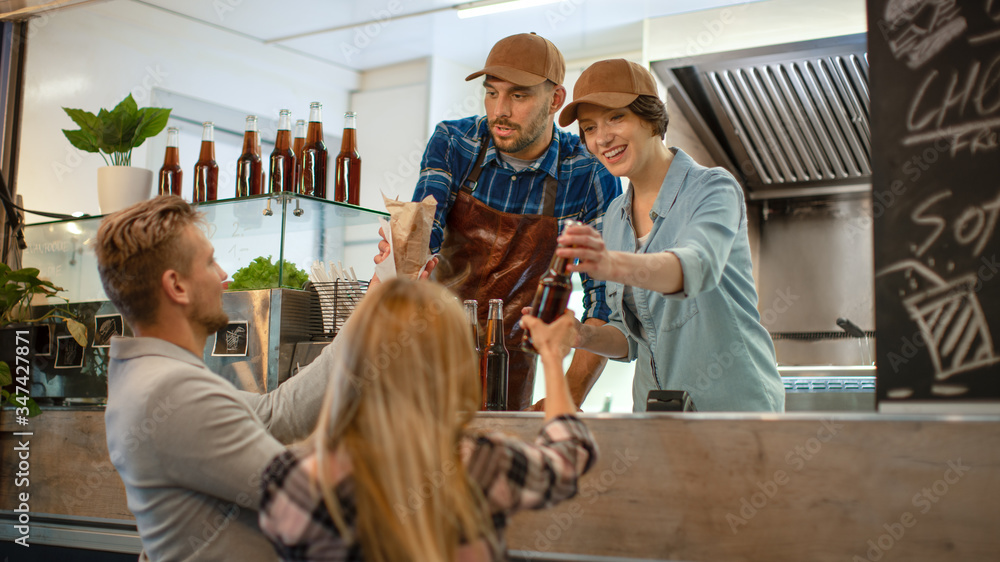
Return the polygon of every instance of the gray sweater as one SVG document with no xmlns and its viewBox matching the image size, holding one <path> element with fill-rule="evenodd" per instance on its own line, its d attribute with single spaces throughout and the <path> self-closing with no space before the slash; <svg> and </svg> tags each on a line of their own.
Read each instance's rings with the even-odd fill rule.
<svg viewBox="0 0 1000 562">
<path fill-rule="evenodd" d="M 111 339 L 107 405 L 105 416 L 109 455 L 125 485 L 128 505 L 135 517 L 145 552 L 153 562 L 207 560 L 276 561 L 276 552 L 258 528 L 258 510 L 261 498 L 261 473 L 273 457 L 283 451 L 283 444 L 307 437 L 315 425 L 338 344 L 329 344 L 320 357 L 274 391 L 263 395 L 241 391 L 206 367 L 201 358 L 180 347 L 157 338 L 118 338 Z"/>
</svg>

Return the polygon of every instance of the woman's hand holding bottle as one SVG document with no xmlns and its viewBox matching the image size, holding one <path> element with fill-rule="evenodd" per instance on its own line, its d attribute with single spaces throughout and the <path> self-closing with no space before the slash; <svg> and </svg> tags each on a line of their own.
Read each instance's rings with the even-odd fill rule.
<svg viewBox="0 0 1000 562">
<path fill-rule="evenodd" d="M 600 233 L 595 229 L 587 225 L 570 226 L 559 236 L 558 241 L 559 246 L 556 252 L 558 256 L 579 260 L 575 265 L 570 265 L 570 270 L 585 273 L 596 279 L 605 280 L 612 280 L 616 277 L 618 265 L 615 259 L 616 252 L 612 252 L 607 249 Z"/>
<path fill-rule="evenodd" d="M 544 402 L 546 420 L 562 415 L 575 413 L 577 409 L 571 397 L 562 366 L 563 360 L 576 341 L 580 324 L 571 311 L 568 311 L 548 325 L 535 317 L 528 315 L 523 316 L 521 321 L 526 330 L 530 330 L 532 342 L 540 356 L 545 377 L 546 395 Z"/>
</svg>

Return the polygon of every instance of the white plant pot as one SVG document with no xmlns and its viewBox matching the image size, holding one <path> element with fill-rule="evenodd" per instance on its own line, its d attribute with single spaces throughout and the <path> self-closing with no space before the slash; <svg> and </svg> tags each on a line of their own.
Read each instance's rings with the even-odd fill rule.
<svg viewBox="0 0 1000 562">
<path fill-rule="evenodd" d="M 98 197 L 101 214 L 106 215 L 125 208 L 142 201 L 150 199 L 152 192 L 152 182 L 153 172 L 147 169 L 128 166 L 106 166 L 98 169 Z"/>
</svg>

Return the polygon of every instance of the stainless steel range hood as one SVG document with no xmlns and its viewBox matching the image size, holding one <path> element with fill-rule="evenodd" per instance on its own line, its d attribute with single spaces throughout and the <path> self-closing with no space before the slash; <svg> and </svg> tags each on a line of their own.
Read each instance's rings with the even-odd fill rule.
<svg viewBox="0 0 1000 562">
<path fill-rule="evenodd" d="M 821 195 L 870 191 L 871 163 L 869 89 L 866 34 L 832 38 L 654 62 L 652 68 L 667 86 L 673 105 L 683 113 L 717 162 L 729 170 L 742 183 L 750 199 Z"/>
</svg>

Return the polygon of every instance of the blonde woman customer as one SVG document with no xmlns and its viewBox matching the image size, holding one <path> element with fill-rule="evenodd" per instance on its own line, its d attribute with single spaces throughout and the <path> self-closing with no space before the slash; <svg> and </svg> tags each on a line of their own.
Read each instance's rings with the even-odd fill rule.
<svg viewBox="0 0 1000 562">
<path fill-rule="evenodd" d="M 668 121 L 665 104 L 659 99 L 652 75 L 644 67 L 623 59 L 600 61 L 585 69 L 574 87 L 573 101 L 562 110 L 559 122 L 564 127 L 576 120 L 588 150 L 615 176 L 629 178 L 626 192 L 611 203 L 604 219 L 602 234 L 587 226 L 570 228 L 559 238 L 559 254 L 581 260 L 573 269 L 607 282 L 606 295 L 612 314 L 607 326 L 582 326 L 577 346 L 602 355 L 636 363 L 633 390 L 634 410 L 644 410 L 648 391 L 655 389 L 686 390 L 700 411 L 783 411 L 785 391 L 777 371 L 773 343 L 760 322 L 747 233 L 746 207 L 740 187 L 728 171 L 698 165 L 682 150 L 663 143 Z"/>
<path fill-rule="evenodd" d="M 481 400 L 477 361 L 465 315 L 453 294 L 437 283 L 396 279 L 377 286 L 364 299 L 339 337 L 344 339 L 340 364 L 335 367 L 317 429 L 309 441 L 276 457 L 265 472 L 260 525 L 284 560 L 446 561 L 503 559 L 502 533 L 510 514 L 519 509 L 544 507 L 575 495 L 578 477 L 595 462 L 596 446 L 588 430 L 578 418 L 563 375 L 562 361 L 576 335 L 574 318 L 569 314 L 548 325 L 528 316 L 524 321 L 533 332 L 546 377 L 546 421 L 533 444 L 496 434 L 474 435 L 467 428 Z"/>
</svg>

